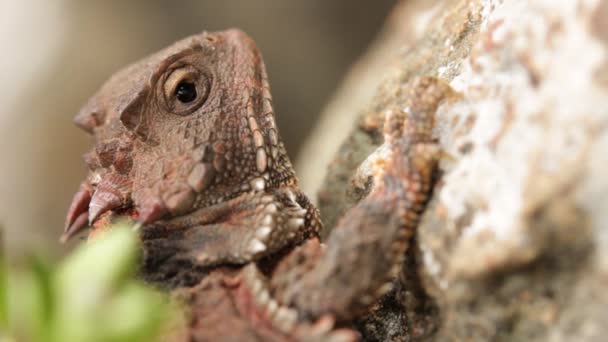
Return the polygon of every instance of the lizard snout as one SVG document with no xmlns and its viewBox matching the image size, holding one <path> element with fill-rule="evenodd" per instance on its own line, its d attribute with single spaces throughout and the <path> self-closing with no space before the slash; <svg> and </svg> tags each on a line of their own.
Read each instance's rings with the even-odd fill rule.
<svg viewBox="0 0 608 342">
<path fill-rule="evenodd" d="M 74 118 L 73 121 L 78 127 L 91 134 L 93 134 L 93 128 L 100 126 L 103 122 L 104 116 L 104 112 L 97 103 L 97 99 L 93 98 L 82 108 Z"/>
</svg>

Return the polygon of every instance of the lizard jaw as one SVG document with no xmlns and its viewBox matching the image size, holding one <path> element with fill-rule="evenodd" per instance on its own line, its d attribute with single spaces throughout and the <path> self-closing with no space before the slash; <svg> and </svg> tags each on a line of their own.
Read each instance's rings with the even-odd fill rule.
<svg viewBox="0 0 608 342">
<path fill-rule="evenodd" d="M 75 194 L 67 214 L 65 228 L 60 240 L 63 244 L 89 226 L 97 229 L 97 224 L 106 213 L 126 213 L 132 210 L 130 197 L 131 189 L 131 183 L 126 176 L 115 174 L 107 174 L 95 188 L 89 181 L 83 182 L 79 191 Z"/>
</svg>

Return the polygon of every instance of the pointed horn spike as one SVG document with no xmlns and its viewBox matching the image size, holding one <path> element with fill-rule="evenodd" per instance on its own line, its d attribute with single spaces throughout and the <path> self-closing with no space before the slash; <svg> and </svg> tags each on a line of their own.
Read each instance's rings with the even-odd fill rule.
<svg viewBox="0 0 608 342">
<path fill-rule="evenodd" d="M 65 243 L 88 226 L 88 212 L 85 211 L 80 214 L 72 223 L 69 227 L 66 228 L 64 232 L 60 238 L 60 243 Z"/>
<path fill-rule="evenodd" d="M 124 204 L 120 197 L 114 193 L 110 191 L 103 190 L 98 188 L 91 199 L 89 206 L 89 224 L 91 224 L 102 214 L 106 212 L 119 207 Z"/>
<path fill-rule="evenodd" d="M 164 203 L 160 198 L 150 198 L 142 203 L 138 211 L 139 213 L 139 221 L 143 224 L 147 224 L 154 221 L 168 213 L 168 209 Z"/>
<path fill-rule="evenodd" d="M 69 208 L 66 216 L 66 220 L 64 230 L 65 234 L 74 223 L 82 214 L 87 212 L 91 198 L 91 189 L 89 185 L 83 184 L 78 192 L 74 196 Z"/>
</svg>

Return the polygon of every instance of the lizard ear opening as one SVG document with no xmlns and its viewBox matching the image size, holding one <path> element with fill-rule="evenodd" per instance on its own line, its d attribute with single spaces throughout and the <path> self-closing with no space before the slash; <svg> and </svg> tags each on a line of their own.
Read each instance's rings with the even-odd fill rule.
<svg viewBox="0 0 608 342">
<path fill-rule="evenodd" d="M 138 91 L 128 94 L 120 104 L 117 109 L 120 120 L 127 129 L 144 138 L 147 136 L 147 130 L 144 113 L 145 102 L 147 93 L 146 89 L 142 89 Z"/>
</svg>

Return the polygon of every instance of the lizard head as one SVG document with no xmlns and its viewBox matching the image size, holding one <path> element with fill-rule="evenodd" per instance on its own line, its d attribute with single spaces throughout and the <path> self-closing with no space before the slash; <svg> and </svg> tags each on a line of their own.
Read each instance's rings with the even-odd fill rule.
<svg viewBox="0 0 608 342">
<path fill-rule="evenodd" d="M 277 132 L 265 66 L 253 40 L 238 29 L 212 33 L 204 33 L 186 38 L 122 70 L 110 78 L 75 117 L 75 124 L 94 136 L 94 147 L 84 156 L 89 172 L 69 209 L 63 238 L 67 239 L 89 225 L 103 225 L 103 216 L 128 215 L 145 224 L 164 218 L 184 215 L 197 209 L 224 201 L 246 192 L 265 190 L 296 182 L 290 163 Z"/>
</svg>

